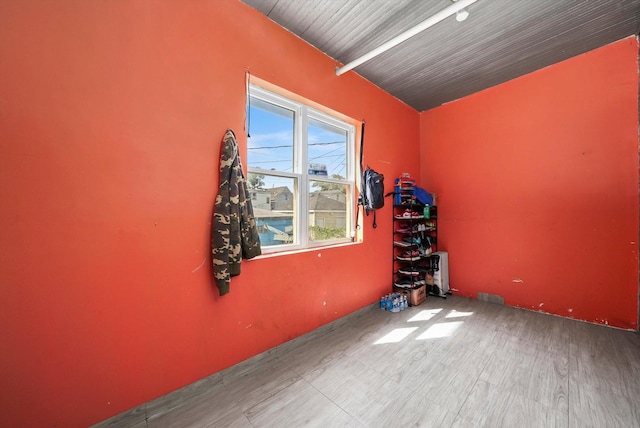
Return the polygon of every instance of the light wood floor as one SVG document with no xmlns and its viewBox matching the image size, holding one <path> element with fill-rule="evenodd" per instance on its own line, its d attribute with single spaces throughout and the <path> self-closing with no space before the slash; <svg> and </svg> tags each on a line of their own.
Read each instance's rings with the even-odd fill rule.
<svg viewBox="0 0 640 428">
<path fill-rule="evenodd" d="M 392 427 L 640 427 L 640 336 L 636 333 L 453 296 L 444 300 L 430 296 L 422 305 L 397 313 L 369 307 L 215 375 L 97 425 L 140 428 L 155 427 Z"/>
</svg>

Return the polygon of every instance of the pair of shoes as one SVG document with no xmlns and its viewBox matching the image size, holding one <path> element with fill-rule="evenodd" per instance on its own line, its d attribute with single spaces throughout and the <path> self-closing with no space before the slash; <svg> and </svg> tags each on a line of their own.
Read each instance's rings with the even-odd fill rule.
<svg viewBox="0 0 640 428">
<path fill-rule="evenodd" d="M 426 284 L 424 280 L 418 280 L 406 278 L 402 278 L 395 281 L 394 284 L 397 288 L 412 289 L 417 288 L 422 286 Z"/>
<path fill-rule="evenodd" d="M 405 275 L 412 276 L 418 276 L 422 273 L 421 272 L 418 268 L 411 266 L 407 267 L 399 268 L 398 273 Z"/>
<path fill-rule="evenodd" d="M 395 232 L 398 233 L 409 233 L 413 230 L 410 227 L 406 226 L 403 225 L 398 227 Z"/>
<path fill-rule="evenodd" d="M 411 288 L 412 286 L 412 282 L 406 279 L 402 279 L 394 282 L 394 285 L 399 288 Z"/>
<path fill-rule="evenodd" d="M 403 237 L 402 241 L 407 243 L 419 245 L 421 243 L 421 239 L 419 237 L 415 236 L 409 236 L 404 238 Z"/>
<path fill-rule="evenodd" d="M 412 250 L 413 251 L 409 250 L 401 254 L 396 257 L 397 260 L 406 261 L 415 261 L 420 259 L 420 254 L 418 251 Z"/>
<path fill-rule="evenodd" d="M 427 256 L 431 254 L 432 254 L 432 247 L 430 246 L 426 247 L 420 246 L 417 250 L 420 255 L 423 256 Z"/>
<path fill-rule="evenodd" d="M 415 198 L 414 196 L 410 195 L 406 196 L 402 196 L 402 198 L 405 198 L 401 203 L 400 205 L 411 206 L 416 205 Z"/>
<path fill-rule="evenodd" d="M 402 214 L 398 215 L 395 216 L 396 219 L 413 219 L 422 218 L 424 217 L 420 214 L 416 212 L 409 209 L 406 209 Z"/>
</svg>

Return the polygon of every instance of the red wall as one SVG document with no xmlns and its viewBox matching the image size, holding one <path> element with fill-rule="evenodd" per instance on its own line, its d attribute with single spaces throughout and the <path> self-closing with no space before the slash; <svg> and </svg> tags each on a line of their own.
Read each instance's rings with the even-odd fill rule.
<svg viewBox="0 0 640 428">
<path fill-rule="evenodd" d="M 0 1 L 0 295 L 0 426 L 87 426 L 228 367 L 378 300 L 391 287 L 390 206 L 378 213 L 379 228 L 374 231 L 366 218 L 365 243 L 245 262 L 242 275 L 232 280 L 231 293 L 220 299 L 211 276 L 209 243 L 213 201 L 217 191 L 220 141 L 227 127 L 235 128 L 244 147 L 245 71 L 358 120 L 367 119 L 366 163 L 391 178 L 405 171 L 419 175 L 418 152 L 420 114 L 353 73 L 335 77 L 335 62 L 236 0 L 178 1 L 49 0 L 34 2 Z"/>
<path fill-rule="evenodd" d="M 631 37 L 421 114 L 421 140 L 422 176 L 429 189 L 439 194 L 440 246 L 449 251 L 451 285 L 462 295 L 476 297 L 479 291 L 503 296 L 506 304 L 624 328 L 637 328 L 638 312 L 638 42 Z"/>
</svg>

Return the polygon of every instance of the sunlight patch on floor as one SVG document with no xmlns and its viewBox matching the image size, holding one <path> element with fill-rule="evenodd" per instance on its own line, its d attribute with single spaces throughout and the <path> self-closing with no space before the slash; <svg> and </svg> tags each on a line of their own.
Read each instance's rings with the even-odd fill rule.
<svg viewBox="0 0 640 428">
<path fill-rule="evenodd" d="M 430 320 L 432 318 L 437 314 L 442 311 L 442 307 L 437 309 L 433 309 L 423 310 L 418 313 L 409 319 L 407 322 L 426 321 Z"/>
<path fill-rule="evenodd" d="M 463 312 L 455 310 L 451 310 L 445 317 L 446 318 L 450 318 L 465 317 L 473 315 L 473 312 Z"/>
<path fill-rule="evenodd" d="M 401 328 L 395 329 L 378 340 L 373 344 L 397 343 L 401 341 L 419 328 L 417 327 L 409 327 L 407 328 Z"/>
<path fill-rule="evenodd" d="M 422 340 L 440 338 L 451 336 L 463 323 L 462 321 L 458 321 L 454 322 L 440 323 L 435 324 L 430 327 L 423 333 L 416 338 L 416 340 Z"/>
</svg>

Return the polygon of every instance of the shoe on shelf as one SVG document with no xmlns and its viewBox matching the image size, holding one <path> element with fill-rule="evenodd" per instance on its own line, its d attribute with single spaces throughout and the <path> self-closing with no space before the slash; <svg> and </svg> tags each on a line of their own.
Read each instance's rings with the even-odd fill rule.
<svg viewBox="0 0 640 428">
<path fill-rule="evenodd" d="M 420 214 L 416 212 L 409 209 L 407 209 L 401 214 L 395 216 L 396 219 L 416 219 L 424 217 Z"/>
<path fill-rule="evenodd" d="M 418 280 L 411 278 L 402 278 L 395 281 L 394 280 L 394 285 L 399 288 L 408 289 L 413 289 L 425 285 L 425 281 L 423 280 Z"/>
<path fill-rule="evenodd" d="M 416 251 L 422 256 L 427 256 L 432 254 L 432 247 L 430 246 L 425 247 L 421 245 L 421 246 L 418 247 Z"/>
<path fill-rule="evenodd" d="M 412 231 L 412 229 L 406 226 L 399 226 L 396 230 L 395 232 L 398 233 L 411 233 Z"/>
<path fill-rule="evenodd" d="M 421 243 L 421 239 L 419 237 L 415 236 L 410 236 L 403 238 L 402 241 L 405 242 L 412 244 L 418 245 Z"/>
<path fill-rule="evenodd" d="M 398 273 L 405 275 L 412 276 L 417 276 L 421 275 L 422 272 L 417 268 L 412 266 L 407 266 L 409 267 L 403 267 L 398 270 Z"/>
<path fill-rule="evenodd" d="M 414 284 L 410 279 L 403 278 L 395 281 L 394 284 L 396 287 L 403 288 L 409 288 L 407 289 L 413 288 Z"/>
<path fill-rule="evenodd" d="M 422 232 L 427 231 L 427 227 L 426 225 L 422 223 L 417 223 L 419 224 L 414 225 L 412 229 L 413 232 Z"/>
<path fill-rule="evenodd" d="M 397 256 L 397 260 L 406 261 L 416 261 L 420 259 L 420 253 L 417 251 L 413 250 L 409 250 Z"/>
<path fill-rule="evenodd" d="M 403 196 L 404 199 L 402 200 L 400 205 L 409 206 L 413 206 L 416 204 L 415 199 L 415 197 L 411 196 L 407 196 L 406 198 Z"/>
</svg>

